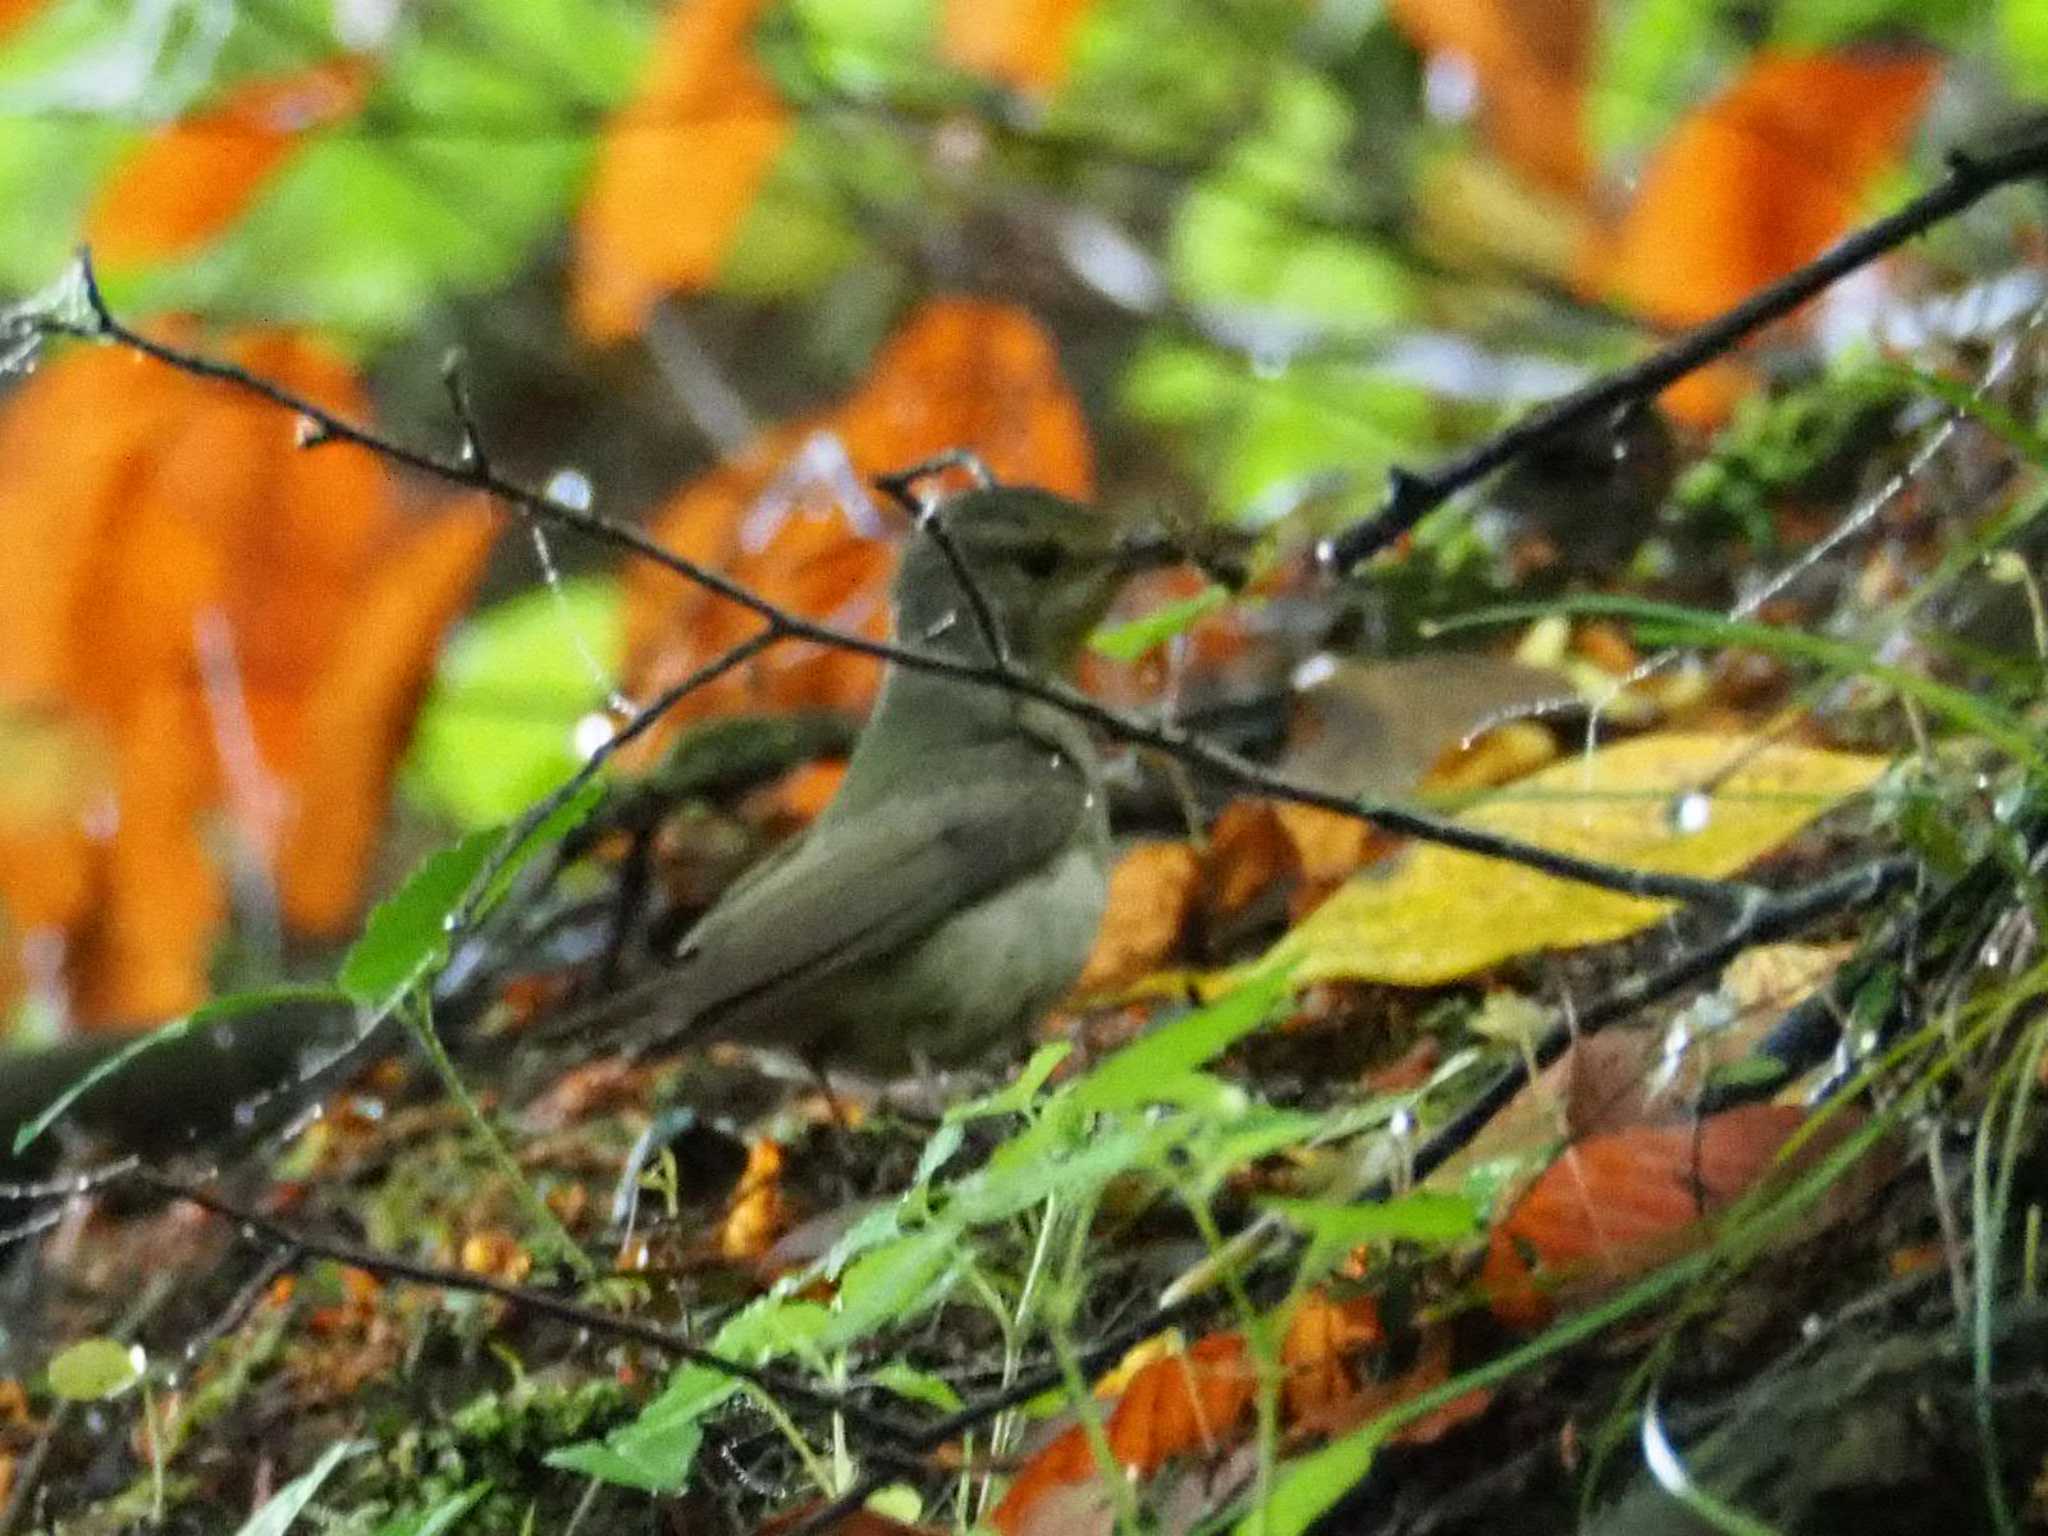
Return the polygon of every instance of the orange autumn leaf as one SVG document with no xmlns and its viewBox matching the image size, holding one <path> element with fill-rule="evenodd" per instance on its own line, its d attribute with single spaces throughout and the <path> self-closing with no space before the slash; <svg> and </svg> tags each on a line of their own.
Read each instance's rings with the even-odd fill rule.
<svg viewBox="0 0 2048 1536">
<path fill-rule="evenodd" d="M 1076 988 L 1083 993 L 1105 991 L 1134 982 L 1166 962 L 1175 951 L 1199 891 L 1201 857 L 1185 842 L 1151 842 L 1130 849 L 1112 866 L 1105 918 Z"/>
<path fill-rule="evenodd" d="M 1163 1354 L 1134 1373 L 1104 1425 L 1111 1455 L 1128 1476 L 1147 1478 L 1176 1456 L 1213 1452 L 1231 1442 L 1253 1398 L 1257 1378 L 1242 1337 L 1234 1332 L 1208 1335 L 1185 1350 Z M 1034 1511 L 1061 1490 L 1094 1479 L 1098 1470 L 1081 1425 L 1065 1430 L 1024 1465 L 990 1520 L 1004 1536 L 1035 1531 Z"/>
<path fill-rule="evenodd" d="M 1581 1298 L 1627 1282 L 1686 1250 L 1703 1218 L 1725 1208 L 1756 1184 L 1806 1117 L 1798 1107 L 1763 1104 L 1734 1108 L 1694 1123 L 1634 1126 L 1585 1138 L 1570 1148 L 1530 1186 L 1494 1230 L 1481 1281 L 1497 1316 L 1514 1326 L 1534 1328 L 1550 1320 L 1560 1297 Z"/>
<path fill-rule="evenodd" d="M 1763 51 L 1731 87 L 1680 122 L 1655 157 L 1628 211 L 1616 227 L 1593 237 L 1580 260 L 1581 286 L 1665 326 L 1687 326 L 1706 320 L 1816 256 L 1851 226 L 1870 181 L 1900 155 L 1939 71 L 1939 60 L 1925 53 Z"/>
<path fill-rule="evenodd" d="M 49 0 L 0 0 L 0 40 L 4 40 L 41 12 L 48 8 Z"/>
<path fill-rule="evenodd" d="M 1296 1427 L 1332 1425 L 1349 1412 L 1358 1397 L 1360 1379 L 1369 1379 L 1369 1372 L 1360 1372 L 1363 1355 L 1384 1345 L 1386 1337 L 1375 1299 L 1361 1295 L 1338 1301 L 1319 1288 L 1305 1295 L 1293 1311 L 1280 1353 L 1286 1375 L 1282 1396 L 1288 1423 Z"/>
<path fill-rule="evenodd" d="M 1224 918 L 1240 914 L 1273 885 L 1298 873 L 1296 854 L 1275 802 L 1239 798 L 1226 805 L 1210 828 L 1205 863 L 1205 904 L 1210 911 Z"/>
<path fill-rule="evenodd" d="M 1064 80 L 1072 53 L 1075 33 L 1091 8 L 1094 0 L 945 0 L 941 52 L 947 61 L 1028 94 L 1051 95 Z"/>
<path fill-rule="evenodd" d="M 1739 401 L 1759 385 L 1755 369 L 1733 359 L 1721 358 L 1684 376 L 1657 395 L 1656 404 L 1672 421 L 1701 434 L 1715 430 L 1729 419 Z"/>
<path fill-rule="evenodd" d="M 835 407 L 765 432 L 736 459 L 688 486 L 657 515 L 650 533 L 671 551 L 724 572 L 786 609 L 879 639 L 887 632 L 887 577 L 895 547 L 866 479 L 958 446 L 976 451 L 999 479 L 1024 481 L 1083 498 L 1092 487 L 1091 452 L 1079 406 L 1061 376 L 1051 342 L 1023 310 L 964 298 L 924 304 L 881 350 L 860 387 Z M 664 570 L 641 564 L 626 573 L 628 681 L 638 697 L 653 697 L 759 629 L 758 618 Z M 878 673 L 874 663 L 841 651 L 786 643 L 684 702 L 677 720 L 738 709 L 815 707 L 856 710 L 870 699 Z"/>
<path fill-rule="evenodd" d="M 309 132 L 357 112 L 367 97 L 373 71 L 368 59 L 346 55 L 303 70 L 244 82 L 209 109 L 167 124 L 119 164 L 99 191 L 86 223 L 85 240 L 101 263 L 111 267 L 137 265 L 183 254 L 220 234 L 238 217 Z"/>
<path fill-rule="evenodd" d="M 13 600 L 0 609 L 0 718 L 48 720 L 95 744 L 106 761 L 106 785 L 79 804 L 57 804 L 48 824 L 0 831 L 0 901 L 13 945 L 59 940 L 77 1017 L 88 1022 L 150 1022 L 198 1003 L 225 902 L 221 849 L 241 868 L 271 873 L 292 922 L 315 927 L 354 902 L 396 748 L 442 629 L 476 574 L 488 537 L 481 513 L 431 523 L 410 540 L 381 465 L 353 448 L 297 449 L 292 419 L 272 406 L 110 350 L 76 350 L 39 371 L 0 409 L 0 515 L 16 534 L 0 552 L 0 569 Z M 300 337 L 261 333 L 230 344 L 229 359 L 347 416 L 366 415 L 367 401 L 343 362 Z"/>
<path fill-rule="evenodd" d="M 738 1180 L 717 1234 L 718 1252 L 732 1262 L 762 1259 L 791 1223 L 791 1211 L 783 1183 L 786 1158 L 781 1143 L 761 1137 L 749 1143 L 746 1167 Z"/>
<path fill-rule="evenodd" d="M 710 285 L 764 181 L 794 129 L 794 120 L 751 48 L 752 35 L 767 0 L 691 0 L 671 7 L 638 97 L 609 122 L 589 192 L 578 214 L 570 306 L 579 331 L 596 342 L 611 342 L 635 332 L 661 297 Z"/>
<path fill-rule="evenodd" d="M 276 873 L 286 921 L 303 934 L 344 935 L 362 903 L 364 881 L 383 825 L 392 777 L 445 632 L 464 608 L 500 523 L 492 508 L 479 496 L 444 512 L 398 545 L 389 560 L 371 574 L 347 623 L 348 646 L 315 668 L 296 740 L 319 749 L 304 754 L 297 770 L 295 800 L 283 829 Z"/>
<path fill-rule="evenodd" d="M 1538 184 L 1569 194 L 1581 190 L 1589 173 L 1581 105 L 1595 37 L 1595 12 L 1590 0 L 1395 0 L 1390 12 L 1397 26 L 1421 49 L 1449 67 L 1469 70 L 1478 93 L 1480 124 L 1486 140 L 1500 159 Z"/>
<path fill-rule="evenodd" d="M 1136 1374 L 1108 1419 L 1106 1430 L 1111 1452 L 1120 1466 L 1140 1476 L 1149 1476 L 1174 1457 L 1192 1452 L 1207 1453 L 1229 1443 L 1256 1390 L 1256 1374 L 1242 1337 L 1232 1332 L 1205 1336 L 1186 1349 L 1154 1362 Z"/>
</svg>

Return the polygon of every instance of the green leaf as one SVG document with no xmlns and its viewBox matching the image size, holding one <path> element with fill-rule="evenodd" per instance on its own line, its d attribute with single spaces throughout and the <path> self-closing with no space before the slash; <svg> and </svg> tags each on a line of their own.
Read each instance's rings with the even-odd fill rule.
<svg viewBox="0 0 2048 1536">
<path fill-rule="evenodd" d="M 94 1402 L 110 1399 L 127 1391 L 141 1380 L 147 1367 L 147 1354 L 139 1343 L 124 1344 L 111 1338 L 94 1337 L 68 1347 L 51 1360 L 47 1372 L 50 1389 L 59 1397 L 72 1402 Z"/>
<path fill-rule="evenodd" d="M 1039 1205 L 1052 1195 L 1077 1202 L 1089 1199 L 1110 1180 L 1134 1169 L 1154 1164 L 1170 1145 L 1185 1139 L 1191 1128 L 1184 1122 L 1166 1125 L 1114 1124 L 1076 1141 L 1066 1127 L 1041 1122 L 997 1149 L 985 1167 L 951 1187 L 942 1210 L 946 1219 L 958 1225 L 975 1226 L 1003 1220 Z"/>
<path fill-rule="evenodd" d="M 1361 509 L 1389 465 L 1428 452 L 1441 423 L 1441 406 L 1426 389 L 1408 380 L 1347 364 L 1303 358 L 1278 368 L 1265 368 L 1215 347 L 1157 338 L 1140 344 L 1118 386 L 1123 407 L 1138 419 L 1182 430 L 1190 460 L 1211 486 L 1218 505 L 1237 515 L 1276 489 L 1341 470 L 1354 484 Z"/>
<path fill-rule="evenodd" d="M 280 1536 L 295 1522 L 317 1495 L 322 1486 L 344 1459 L 370 1448 L 368 1442 L 341 1441 L 330 1445 L 311 1469 L 280 1489 L 241 1526 L 235 1536 Z"/>
<path fill-rule="evenodd" d="M 2002 0 L 1999 9 L 2001 39 L 2011 85 L 2019 97 L 2037 99 L 2048 96 L 2048 11 L 2035 0 Z"/>
<path fill-rule="evenodd" d="M 869 1374 L 869 1381 L 908 1400 L 919 1402 L 945 1413 L 957 1412 L 964 1404 L 956 1388 L 942 1377 L 897 1359 Z"/>
<path fill-rule="evenodd" d="M 1297 1199 L 1274 1199 L 1262 1203 L 1309 1235 L 1309 1249 L 1301 1264 L 1304 1279 L 1322 1274 L 1343 1255 L 1369 1243 L 1407 1240 L 1442 1247 L 1464 1240 L 1480 1229 L 1479 1210 L 1463 1195 L 1418 1191 L 1382 1201 L 1332 1202 Z"/>
<path fill-rule="evenodd" d="M 945 1289 L 962 1257 L 958 1233 L 942 1226 L 910 1234 L 864 1254 L 849 1265 L 841 1278 L 830 1325 L 817 1343 L 819 1348 L 834 1349 L 864 1338 L 885 1325 L 904 1322 L 921 1312 Z"/>
<path fill-rule="evenodd" d="M 418 333 L 421 319 L 441 297 L 503 285 L 566 222 L 595 151 L 604 115 L 626 101 L 652 33 L 653 9 L 569 0 L 470 0 L 397 27 L 379 57 L 378 82 L 360 121 L 308 136 L 234 227 L 210 246 L 122 285 L 115 302 L 141 310 L 191 310 L 213 318 L 307 324 L 373 342 Z"/>
<path fill-rule="evenodd" d="M 989 1094 L 949 1108 L 945 1116 L 945 1124 L 956 1125 L 975 1119 L 1028 1113 L 1051 1075 L 1073 1052 L 1073 1044 L 1067 1041 L 1053 1041 L 1039 1047 L 1011 1082 Z"/>
<path fill-rule="evenodd" d="M 544 1459 L 547 1465 L 606 1483 L 653 1494 L 671 1493 L 683 1488 L 702 1443 L 703 1425 L 696 1417 L 676 1424 L 665 1434 L 646 1428 L 644 1418 L 633 1426 L 603 1442 L 582 1442 L 550 1451 Z"/>
<path fill-rule="evenodd" d="M 865 1501 L 863 1508 L 901 1527 L 908 1528 L 914 1526 L 923 1511 L 923 1503 L 917 1489 L 908 1484 L 898 1483 L 880 1488 Z"/>
<path fill-rule="evenodd" d="M 381 1009 L 415 985 L 446 960 L 450 938 L 448 920 L 488 864 L 503 835 L 497 828 L 475 832 L 428 856 L 397 891 L 372 911 L 362 934 L 346 955 L 337 978 L 341 989 L 362 1006 Z"/>
<path fill-rule="evenodd" d="M 133 1041 L 83 1074 L 38 1114 L 17 1127 L 11 1151 L 18 1156 L 95 1087 L 126 1069 L 137 1058 L 157 1048 L 179 1041 L 189 1034 L 252 1012 L 261 1012 L 286 1003 L 347 1001 L 345 994 L 329 987 L 285 986 L 237 994 L 216 1000 Z"/>
<path fill-rule="evenodd" d="M 1287 966 L 1277 966 L 1254 975 L 1220 999 L 1159 1026 L 1107 1059 L 1070 1088 L 1071 1100 L 1082 1109 L 1093 1111 L 1128 1109 L 1172 1099 L 1195 1069 L 1263 1025 L 1292 993 L 1291 972 Z"/>
<path fill-rule="evenodd" d="M 1204 615 L 1229 604 L 1229 589 L 1213 583 L 1193 596 L 1163 605 L 1149 613 L 1117 625 L 1097 629 L 1089 638 L 1089 647 L 1097 653 L 1118 661 L 1131 662 L 1189 629 Z"/>
<path fill-rule="evenodd" d="M 742 1384 L 727 1373 L 707 1365 L 682 1365 L 634 1421 L 609 1434 L 603 1441 L 587 1441 L 554 1450 L 546 1457 L 547 1464 L 610 1483 L 652 1493 L 670 1493 L 684 1488 L 702 1443 L 704 1418 L 742 1390 Z M 726 1322 L 709 1345 L 720 1356 L 756 1365 L 810 1344 L 824 1332 L 832 1316 L 818 1304 L 773 1294 L 752 1303 Z"/>
<path fill-rule="evenodd" d="M 1769 1054 L 1754 1054 L 1716 1065 L 1710 1069 L 1703 1084 L 1704 1089 L 1716 1094 L 1777 1084 L 1786 1078 L 1788 1070 L 1784 1062 Z"/>
<path fill-rule="evenodd" d="M 1637 0 L 1599 28 L 1592 77 L 1587 86 L 1585 113 L 1588 143 L 1604 161 L 1643 155 L 1660 141 L 1689 103 L 1697 101 L 1717 82 L 1739 51 L 1739 39 L 1722 9 L 1692 0 Z"/>
<path fill-rule="evenodd" d="M 497 897 L 528 860 L 555 843 L 587 817 L 603 799 L 603 785 L 592 782 L 558 806 L 498 862 L 488 889 L 478 894 L 474 889 L 510 834 L 503 828 L 475 831 L 424 859 L 397 892 L 373 909 L 362 934 L 344 958 L 338 978 L 340 989 L 363 1007 L 384 1010 L 435 971 L 448 957 L 453 915 L 472 899 L 481 908 Z"/>
<path fill-rule="evenodd" d="M 605 702 L 604 676 L 620 666 L 623 648 L 623 611 L 619 583 L 613 578 L 576 578 L 507 599 L 464 621 L 442 652 L 432 688 L 422 708 L 403 774 L 409 798 L 468 829 L 505 822 L 568 779 L 583 764 L 573 736 L 578 723 Z"/>
<path fill-rule="evenodd" d="M 480 1481 L 446 1496 L 424 1510 L 408 1512 L 392 1518 L 379 1527 L 374 1536 L 443 1536 L 457 1525 L 494 1486 L 490 1481 Z"/>
</svg>

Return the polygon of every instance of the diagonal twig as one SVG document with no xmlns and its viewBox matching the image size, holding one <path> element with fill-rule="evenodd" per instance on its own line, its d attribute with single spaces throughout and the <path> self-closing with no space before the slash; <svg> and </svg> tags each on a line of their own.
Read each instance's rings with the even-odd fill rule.
<svg viewBox="0 0 2048 1536">
<path fill-rule="evenodd" d="M 681 556 L 638 530 L 504 477 L 486 464 L 442 456 L 398 442 L 234 364 L 187 351 L 140 333 L 118 320 L 107 306 L 88 261 L 82 257 L 79 271 L 90 318 L 82 321 L 46 313 L 16 318 L 24 329 L 121 346 L 191 376 L 207 379 L 269 401 L 311 425 L 302 440 L 319 445 L 348 444 L 449 484 L 487 494 L 526 514 L 644 559 L 760 616 L 780 639 L 803 640 L 876 660 L 1042 701 L 1129 743 L 1151 747 L 1256 795 L 1320 808 L 1406 836 L 1525 866 L 1558 878 L 1636 897 L 1687 902 L 1722 910 L 1737 908 L 1758 893 L 1740 883 L 1627 868 L 1546 848 L 1407 807 L 1340 794 L 1278 774 L 1171 722 L 1158 722 L 1102 704 L 1071 686 L 993 663 L 979 663 L 848 632 L 795 614 L 718 571 Z"/>
<path fill-rule="evenodd" d="M 1892 213 L 1852 233 L 1812 261 L 1641 360 L 1538 407 L 1508 427 L 1423 473 L 1396 467 L 1389 472 L 1387 497 L 1379 510 L 1322 542 L 1318 555 L 1331 568 L 1347 570 L 1388 546 L 1449 498 L 1541 445 L 1622 406 L 1648 400 L 1668 385 L 1730 351 L 1755 330 L 1786 315 L 1842 277 L 1902 245 L 2002 187 L 2048 173 L 2048 130 L 2013 147 L 1979 155 L 1956 150 L 1947 157 L 1948 172 L 1935 186 Z"/>
</svg>

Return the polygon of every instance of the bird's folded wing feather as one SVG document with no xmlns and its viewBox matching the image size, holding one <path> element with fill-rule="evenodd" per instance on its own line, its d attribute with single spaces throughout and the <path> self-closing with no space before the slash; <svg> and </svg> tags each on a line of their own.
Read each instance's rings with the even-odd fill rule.
<svg viewBox="0 0 2048 1536">
<path fill-rule="evenodd" d="M 1043 866 L 1071 844 L 1093 792 L 1077 766 L 1042 744 L 1020 738 L 948 752 L 922 767 L 917 788 L 886 796 L 873 813 L 827 814 L 789 854 L 734 888 L 685 939 L 664 1006 L 663 1041 L 713 1029 L 751 1004 L 794 995 L 810 982 L 887 957 L 935 930 L 943 921 Z"/>
</svg>

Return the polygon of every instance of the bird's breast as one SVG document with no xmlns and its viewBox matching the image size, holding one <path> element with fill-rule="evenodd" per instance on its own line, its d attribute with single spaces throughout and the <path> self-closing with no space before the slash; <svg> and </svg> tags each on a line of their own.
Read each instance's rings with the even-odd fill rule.
<svg viewBox="0 0 2048 1536">
<path fill-rule="evenodd" d="M 834 1055 L 877 1075 L 898 1076 L 917 1068 L 919 1056 L 934 1066 L 965 1065 L 1017 1044 L 1033 1022 L 1072 987 L 1092 948 L 1108 898 L 1107 838 L 1077 839 L 1038 870 L 959 912 L 874 979 L 849 976 Z"/>
</svg>

